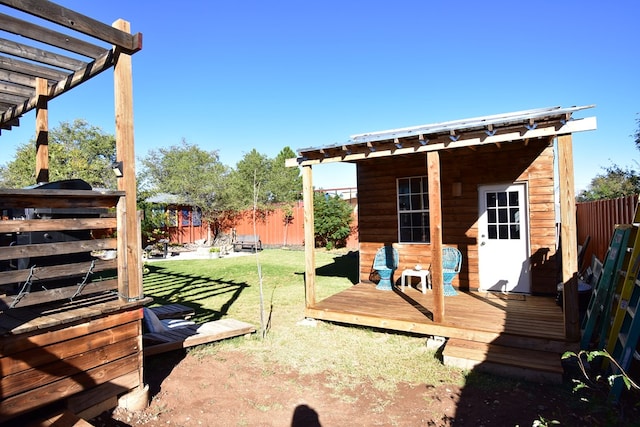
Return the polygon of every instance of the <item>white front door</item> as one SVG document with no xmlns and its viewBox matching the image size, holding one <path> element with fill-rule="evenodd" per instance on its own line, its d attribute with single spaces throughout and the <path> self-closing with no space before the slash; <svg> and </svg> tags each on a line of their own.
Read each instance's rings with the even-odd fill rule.
<svg viewBox="0 0 640 427">
<path fill-rule="evenodd" d="M 530 270 L 529 243 L 527 197 L 525 184 L 505 184 L 503 185 L 488 185 L 479 187 L 478 257 L 479 261 L 479 286 L 481 290 L 505 292 L 530 293 Z"/>
</svg>

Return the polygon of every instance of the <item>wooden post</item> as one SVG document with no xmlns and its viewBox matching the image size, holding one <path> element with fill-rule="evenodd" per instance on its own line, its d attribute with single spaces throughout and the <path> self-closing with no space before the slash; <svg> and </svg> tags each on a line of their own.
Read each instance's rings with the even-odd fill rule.
<svg viewBox="0 0 640 427">
<path fill-rule="evenodd" d="M 304 220 L 304 236 L 305 258 L 305 303 L 307 308 L 314 306 L 316 302 L 315 291 L 315 240 L 314 217 L 314 192 L 312 182 L 312 166 L 302 166 L 303 190 Z"/>
<path fill-rule="evenodd" d="M 117 251 L 118 255 L 117 259 L 118 279 L 118 293 L 120 301 L 127 302 L 127 297 L 129 297 L 129 281 L 127 265 L 127 246 L 126 239 L 122 236 L 127 236 L 127 209 L 126 196 L 119 198 L 116 207 L 117 231 L 118 236 L 117 241 Z"/>
<path fill-rule="evenodd" d="M 41 78 L 36 78 L 36 96 L 37 96 L 36 111 L 36 183 L 40 183 L 49 182 L 49 161 L 48 138 L 48 97 L 49 93 L 48 88 L 48 80 Z"/>
<path fill-rule="evenodd" d="M 580 332 L 578 298 L 578 282 L 576 219 L 574 176 L 572 148 L 572 134 L 558 136 L 557 140 L 558 150 L 558 159 L 559 194 L 561 226 L 562 275 L 563 285 L 563 308 L 565 327 L 565 338 L 569 341 L 578 341 L 580 337 Z"/>
<path fill-rule="evenodd" d="M 121 236 L 119 232 L 118 238 L 125 238 L 126 253 L 118 255 L 125 258 L 126 265 L 122 266 L 119 263 L 119 274 L 126 274 L 128 281 L 128 291 L 126 295 L 130 298 L 137 298 L 143 295 L 141 275 L 141 244 L 140 225 L 136 207 L 136 186 L 134 140 L 133 110 L 132 56 L 116 49 L 115 56 L 114 77 L 115 128 L 117 161 L 122 162 L 123 176 L 118 179 L 118 189 L 126 192 L 126 209 L 125 224 L 126 235 Z M 130 24 L 126 21 L 119 19 L 113 24 L 114 28 L 130 33 Z"/>
<path fill-rule="evenodd" d="M 427 154 L 427 162 L 429 209 L 430 230 L 432 290 L 434 299 L 434 322 L 439 323 L 443 321 L 445 313 L 444 298 L 444 288 L 442 260 L 442 227 L 441 194 L 440 163 L 438 151 L 429 151 Z"/>
</svg>

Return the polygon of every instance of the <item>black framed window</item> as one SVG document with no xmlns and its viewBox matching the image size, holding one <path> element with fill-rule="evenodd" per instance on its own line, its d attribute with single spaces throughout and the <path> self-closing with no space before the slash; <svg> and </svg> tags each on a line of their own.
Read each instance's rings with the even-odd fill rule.
<svg viewBox="0 0 640 427">
<path fill-rule="evenodd" d="M 429 203 L 428 194 L 428 181 L 427 176 L 420 176 L 416 177 L 400 178 L 397 181 L 399 243 L 430 243 Z"/>
</svg>

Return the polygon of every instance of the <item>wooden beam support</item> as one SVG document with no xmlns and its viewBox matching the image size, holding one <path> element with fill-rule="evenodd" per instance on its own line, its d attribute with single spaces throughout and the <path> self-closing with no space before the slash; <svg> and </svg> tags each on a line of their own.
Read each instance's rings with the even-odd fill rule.
<svg viewBox="0 0 640 427">
<path fill-rule="evenodd" d="M 49 164 L 48 129 L 48 83 L 46 79 L 38 78 L 36 80 L 36 148 L 36 183 L 42 183 L 49 182 Z"/>
<path fill-rule="evenodd" d="M 119 258 L 123 257 L 126 265 L 119 265 L 118 275 L 125 274 L 128 280 L 128 288 L 123 296 L 129 299 L 135 299 L 143 297 L 142 280 L 142 267 L 141 263 L 142 249 L 139 218 L 137 214 L 136 197 L 136 185 L 134 139 L 132 66 L 131 55 L 118 50 L 114 68 L 114 84 L 115 128 L 117 160 L 123 163 L 123 176 L 118 179 L 118 189 L 126 192 L 126 200 L 124 226 L 127 234 L 118 236 L 119 240 L 124 239 L 127 250 L 119 254 Z M 122 31 L 129 32 L 130 24 L 123 20 L 118 20 L 113 25 Z"/>
<path fill-rule="evenodd" d="M 577 246 L 575 195 L 572 145 L 572 134 L 558 136 L 557 140 L 558 148 L 558 172 L 560 196 L 559 194 L 561 226 L 562 276 L 564 287 L 563 291 L 564 307 L 563 311 L 565 324 L 565 333 L 567 341 L 578 341 L 580 337 L 580 332 L 578 298 L 578 285 Z"/>
<path fill-rule="evenodd" d="M 17 57 L 20 57 L 32 61 L 72 71 L 84 68 L 88 65 L 86 62 L 65 56 L 57 53 L 45 51 L 45 50 L 2 38 L 0 38 L 0 52 Z"/>
<path fill-rule="evenodd" d="M 315 289 L 315 241 L 314 218 L 314 194 L 312 180 L 312 166 L 302 166 L 303 190 L 304 220 L 304 236 L 305 258 L 305 307 L 309 308 L 314 306 L 316 302 Z"/>
<path fill-rule="evenodd" d="M 432 151 L 427 153 L 427 166 L 429 198 L 430 241 L 431 245 L 431 262 L 432 286 L 434 301 L 433 320 L 437 323 L 443 322 L 445 314 L 444 295 L 444 286 L 442 260 L 442 219 L 441 196 L 440 160 L 438 151 Z"/>
<path fill-rule="evenodd" d="M 39 42 L 94 59 L 102 55 L 105 49 L 80 39 L 64 34 L 55 31 L 11 16 L 0 13 L 0 26 L 4 31 L 28 38 Z M 5 3 L 5 0 L 0 0 L 0 4 Z"/>
<path fill-rule="evenodd" d="M 110 68 L 114 63 L 114 56 L 112 50 L 107 50 L 104 55 L 99 58 L 95 61 L 89 64 L 87 68 L 76 72 L 63 79 L 50 89 L 49 94 L 49 99 L 52 99 L 68 91 L 93 77 Z M 0 118 L 0 122 L 5 123 L 21 116 L 36 107 L 36 99 L 35 95 L 29 101 L 19 105 L 4 112 Z M 0 80 L 2 76 L 2 70 L 0 70 Z"/>
<path fill-rule="evenodd" d="M 96 38 L 124 49 L 131 54 L 142 48 L 142 35 L 138 33 L 134 35 L 130 35 L 130 30 L 124 31 L 120 28 L 116 27 L 111 27 L 101 22 L 51 2 L 43 2 L 39 0 L 0 0 L 0 3 L 51 22 L 85 34 L 91 37 Z"/>
</svg>

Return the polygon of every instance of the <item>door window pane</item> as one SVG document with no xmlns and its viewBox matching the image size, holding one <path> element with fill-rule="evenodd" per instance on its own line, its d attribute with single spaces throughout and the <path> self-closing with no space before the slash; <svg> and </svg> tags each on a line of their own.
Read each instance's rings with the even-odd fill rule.
<svg viewBox="0 0 640 427">
<path fill-rule="evenodd" d="M 504 240 L 509 239 L 515 240 L 521 238 L 520 231 L 520 220 L 519 193 L 516 191 L 508 192 L 490 192 L 486 193 L 486 210 L 488 230 L 488 239 L 500 239 Z"/>
</svg>

